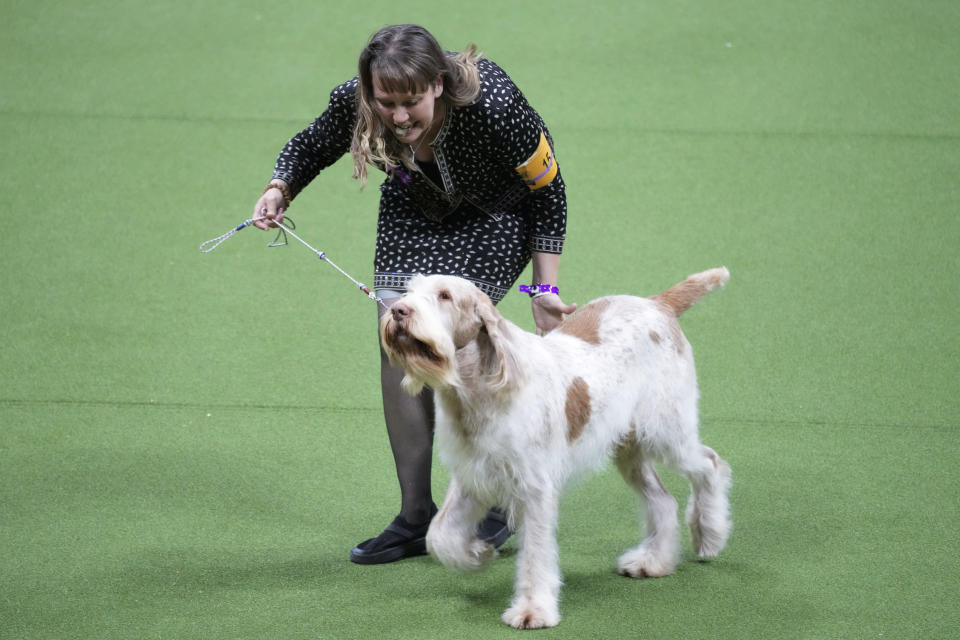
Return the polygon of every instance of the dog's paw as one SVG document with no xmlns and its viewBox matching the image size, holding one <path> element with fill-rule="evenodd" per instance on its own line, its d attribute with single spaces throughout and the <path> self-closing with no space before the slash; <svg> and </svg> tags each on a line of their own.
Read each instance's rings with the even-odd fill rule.
<svg viewBox="0 0 960 640">
<path fill-rule="evenodd" d="M 427 542 L 428 551 L 442 564 L 449 569 L 468 572 L 476 572 L 484 569 L 497 557 L 497 551 L 493 546 L 477 538 L 473 538 L 464 545 L 452 544 L 448 545 L 440 544 L 439 540 L 428 535 Z"/>
<path fill-rule="evenodd" d="M 467 561 L 461 570 L 468 571 L 479 571 L 484 569 L 491 564 L 498 554 L 496 548 L 484 541 L 478 538 L 473 538 L 467 547 L 465 557 Z"/>
<path fill-rule="evenodd" d="M 662 577 L 673 573 L 675 569 L 675 563 L 657 557 L 648 550 L 642 546 L 624 553 L 618 561 L 618 571 L 620 575 L 635 578 L 649 578 Z"/>
<path fill-rule="evenodd" d="M 502 619 L 504 623 L 517 629 L 536 629 L 556 626 L 560 620 L 560 616 L 557 605 L 545 606 L 526 601 L 512 606 L 502 614 Z"/>
</svg>

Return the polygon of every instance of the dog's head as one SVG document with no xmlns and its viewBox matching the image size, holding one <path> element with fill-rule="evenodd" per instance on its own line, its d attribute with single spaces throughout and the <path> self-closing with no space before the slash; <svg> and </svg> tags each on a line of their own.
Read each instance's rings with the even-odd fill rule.
<svg viewBox="0 0 960 640">
<path fill-rule="evenodd" d="M 468 280 L 452 276 L 417 276 L 410 280 L 407 293 L 381 317 L 380 326 L 381 341 L 392 365 L 402 366 L 406 374 L 401 385 L 411 395 L 418 394 L 425 384 L 437 389 L 461 385 L 460 365 L 463 358 L 458 358 L 458 351 L 475 348 L 477 357 L 469 358 L 472 367 L 486 373 L 486 383 L 502 389 L 511 381 L 514 361 L 505 345 L 506 340 L 502 325 L 504 321 L 488 297 Z"/>
</svg>

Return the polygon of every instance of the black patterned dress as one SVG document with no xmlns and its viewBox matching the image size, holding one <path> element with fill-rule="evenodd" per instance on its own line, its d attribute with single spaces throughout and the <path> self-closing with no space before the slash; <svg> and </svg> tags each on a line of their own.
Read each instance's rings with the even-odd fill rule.
<svg viewBox="0 0 960 640">
<path fill-rule="evenodd" d="M 531 252 L 561 253 L 564 243 L 566 219 L 565 186 L 554 157 L 552 139 L 543 121 L 505 72 L 491 60 L 478 61 L 482 90 L 471 105 L 447 110 L 442 127 L 431 145 L 437 163 L 419 164 L 420 172 L 402 168 L 391 170 L 382 184 L 374 267 L 374 288 L 403 290 L 411 277 L 416 273 L 455 275 L 467 278 L 497 302 L 509 291 L 532 256 Z M 333 89 L 327 110 L 286 144 L 277 161 L 273 177 L 288 182 L 293 198 L 322 170 L 349 152 L 356 118 L 357 77 Z"/>
</svg>

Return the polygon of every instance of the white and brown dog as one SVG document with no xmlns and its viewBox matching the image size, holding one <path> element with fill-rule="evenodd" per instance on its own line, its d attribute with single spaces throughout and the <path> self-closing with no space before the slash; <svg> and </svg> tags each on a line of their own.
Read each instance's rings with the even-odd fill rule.
<svg viewBox="0 0 960 640">
<path fill-rule="evenodd" d="M 712 449 L 700 443 L 698 433 L 698 391 L 692 350 L 676 318 L 708 292 L 727 283 L 729 272 L 723 267 L 697 274 L 651 299 L 618 295 L 598 299 L 577 310 L 545 337 L 534 336 L 504 319 L 485 295 L 469 281 L 449 276 L 418 276 L 409 283 L 408 292 L 381 318 L 381 340 L 392 362 L 405 368 L 404 389 L 414 395 L 426 384 L 435 390 L 439 453 L 453 476 L 444 501 L 427 534 L 427 550 L 448 568 L 480 570 L 496 556 L 496 550 L 476 536 L 476 527 L 492 505 L 506 509 L 519 536 L 514 598 L 501 620 L 516 628 L 554 627 L 559 621 L 558 598 L 561 581 L 555 532 L 559 496 L 566 481 L 578 470 L 597 467 L 612 456 L 623 476 L 645 502 L 646 536 L 639 545 L 623 554 L 618 562 L 619 573 L 633 577 L 659 577 L 673 572 L 681 551 L 676 501 L 659 480 L 653 463 L 660 461 L 688 477 L 693 490 L 685 512 L 695 552 L 704 559 L 716 556 L 724 548 L 731 526 L 727 496 L 731 469 Z"/>
</svg>

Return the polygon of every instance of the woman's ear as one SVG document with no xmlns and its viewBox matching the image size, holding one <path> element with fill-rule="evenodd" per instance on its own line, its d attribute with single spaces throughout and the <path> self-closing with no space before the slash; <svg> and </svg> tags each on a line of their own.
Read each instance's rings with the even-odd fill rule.
<svg viewBox="0 0 960 640">
<path fill-rule="evenodd" d="M 442 95 L 443 91 L 443 80 L 442 76 L 438 76 L 435 81 L 433 87 L 434 95 L 434 99 L 438 98 Z"/>
</svg>

